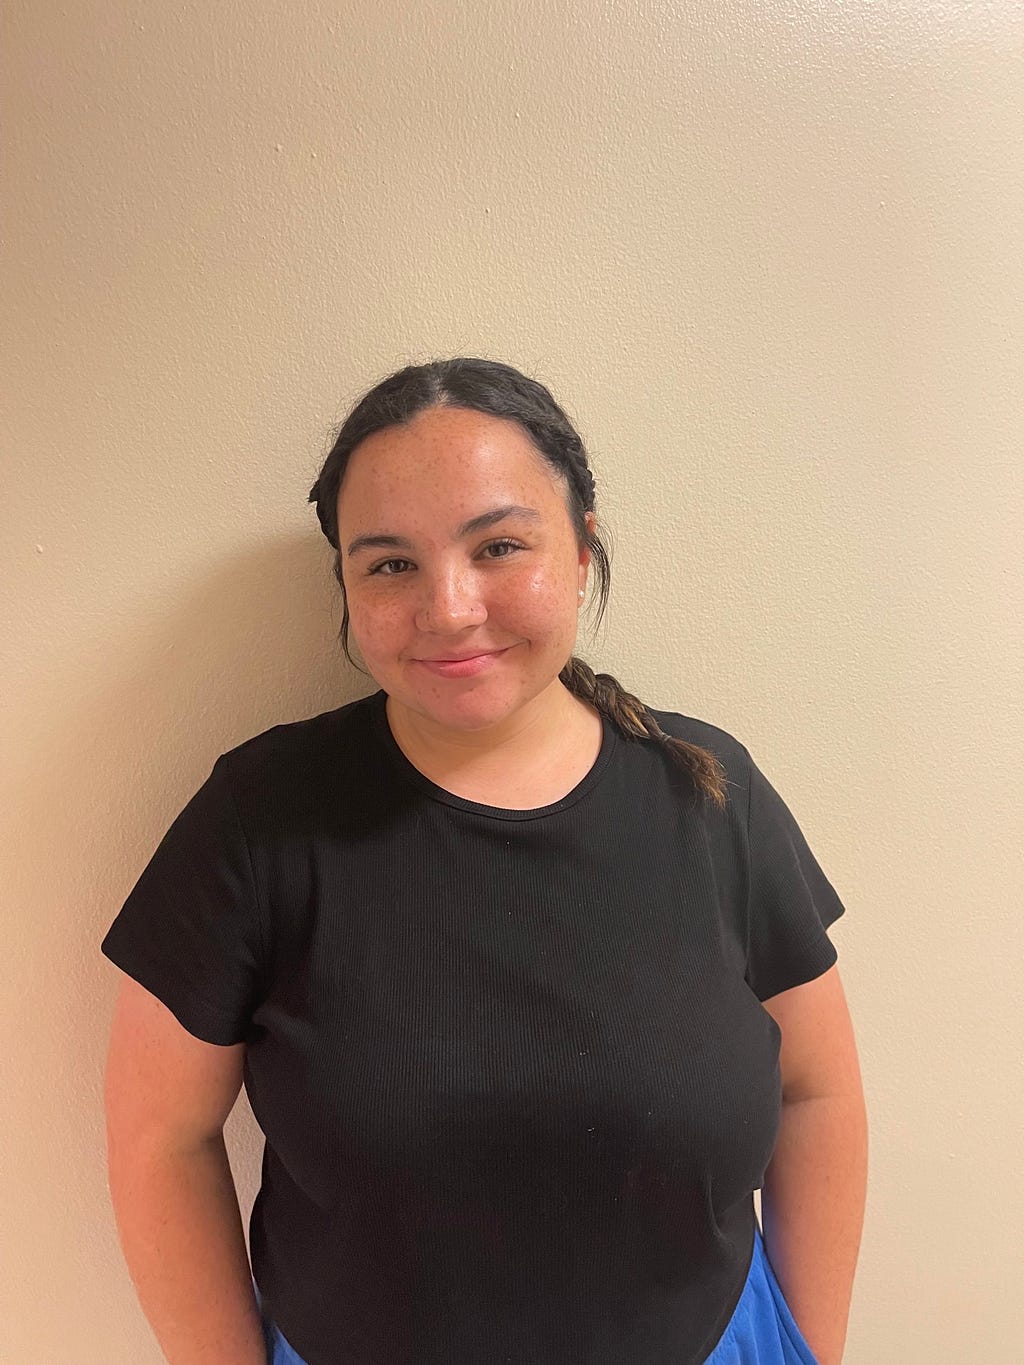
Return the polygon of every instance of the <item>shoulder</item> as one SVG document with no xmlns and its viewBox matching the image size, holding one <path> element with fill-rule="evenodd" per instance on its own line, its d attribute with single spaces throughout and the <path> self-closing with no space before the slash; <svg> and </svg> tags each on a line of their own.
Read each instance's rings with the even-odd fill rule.
<svg viewBox="0 0 1024 1365">
<path fill-rule="evenodd" d="M 666 734 L 712 752 L 721 763 L 729 779 L 746 785 L 749 777 L 752 757 L 745 745 L 731 733 L 720 727 L 704 720 L 681 713 L 648 706 L 650 712 Z"/>
<path fill-rule="evenodd" d="M 702 807 L 705 821 L 713 825 L 723 824 L 734 837 L 740 829 L 745 829 L 748 815 L 753 763 L 748 749 L 735 735 L 720 726 L 698 717 L 648 704 L 646 708 L 666 735 L 711 753 L 721 766 L 725 781 L 726 803 L 723 811 L 706 802 Z M 655 761 L 653 755 L 658 753 L 663 770 L 676 778 L 678 770 L 661 746 L 652 746 L 648 759 L 649 763 Z"/>
<path fill-rule="evenodd" d="M 373 694 L 348 704 L 302 719 L 273 726 L 225 751 L 218 760 L 236 797 L 248 793 L 266 794 L 272 789 L 278 796 L 292 789 L 298 794 L 322 790 L 324 782 L 336 782 L 341 773 L 363 768 L 368 760 L 373 731 Z"/>
</svg>

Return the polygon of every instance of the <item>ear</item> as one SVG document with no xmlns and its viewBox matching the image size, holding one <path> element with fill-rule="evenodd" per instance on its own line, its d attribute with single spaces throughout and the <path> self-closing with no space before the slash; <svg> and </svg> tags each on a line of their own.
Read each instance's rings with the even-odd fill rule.
<svg viewBox="0 0 1024 1365">
<path fill-rule="evenodd" d="M 580 547 L 579 554 L 579 563 L 581 568 L 588 568 L 591 561 L 591 549 L 585 544 Z M 596 533 L 596 515 L 592 512 L 585 512 L 584 518 L 588 534 L 592 536 Z"/>
</svg>

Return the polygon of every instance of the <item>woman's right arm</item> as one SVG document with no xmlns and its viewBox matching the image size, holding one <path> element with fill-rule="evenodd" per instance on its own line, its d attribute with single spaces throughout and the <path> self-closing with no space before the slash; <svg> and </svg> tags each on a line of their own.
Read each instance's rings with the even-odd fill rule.
<svg viewBox="0 0 1024 1365">
<path fill-rule="evenodd" d="M 241 1087 L 244 1045 L 217 1046 L 190 1035 L 164 1005 L 131 978 L 124 977 L 115 1012 L 105 1082 L 110 1188 L 123 1250 L 142 1307 L 170 1365 L 266 1365 L 267 1355 L 246 1252 L 239 1207 L 223 1139 L 223 1126 Z"/>
</svg>

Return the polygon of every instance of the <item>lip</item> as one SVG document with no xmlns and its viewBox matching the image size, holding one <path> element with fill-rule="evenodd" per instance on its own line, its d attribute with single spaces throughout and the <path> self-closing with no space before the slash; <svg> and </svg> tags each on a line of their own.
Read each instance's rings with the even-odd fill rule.
<svg viewBox="0 0 1024 1365">
<path fill-rule="evenodd" d="M 475 676 L 490 667 L 493 661 L 505 653 L 506 649 L 460 656 L 444 659 L 418 659 L 414 661 L 434 674 L 443 677 L 464 677 Z"/>
</svg>

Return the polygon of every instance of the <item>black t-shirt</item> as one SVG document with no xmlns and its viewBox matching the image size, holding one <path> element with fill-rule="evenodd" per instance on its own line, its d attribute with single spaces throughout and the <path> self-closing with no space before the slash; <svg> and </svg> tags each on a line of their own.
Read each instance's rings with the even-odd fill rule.
<svg viewBox="0 0 1024 1365">
<path fill-rule="evenodd" d="M 190 1033 L 215 1044 L 246 1043 L 245 1088 L 267 1141 L 250 1236 L 255 1276 L 270 1316 L 310 1365 L 698 1365 L 717 1341 L 738 1300 L 753 1251 L 753 1196 L 772 1154 L 780 1116 L 779 1030 L 759 1001 L 824 973 L 837 957 L 825 931 L 844 909 L 783 802 L 735 738 L 699 720 L 656 710 L 665 731 L 715 751 L 729 778 L 727 809 L 692 803 L 688 782 L 657 743 L 623 739 L 607 721 L 597 763 L 562 801 L 526 812 L 489 807 L 447 793 L 417 771 L 394 742 L 381 692 L 323 715 L 270 729 L 218 758 L 210 776 L 169 829 L 103 942 L 104 953 L 166 1004 Z"/>
</svg>

